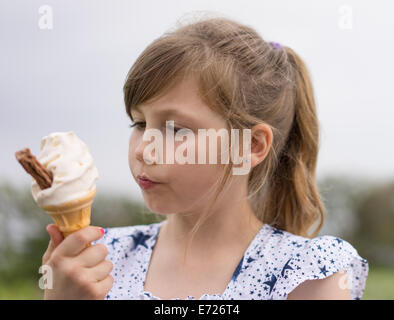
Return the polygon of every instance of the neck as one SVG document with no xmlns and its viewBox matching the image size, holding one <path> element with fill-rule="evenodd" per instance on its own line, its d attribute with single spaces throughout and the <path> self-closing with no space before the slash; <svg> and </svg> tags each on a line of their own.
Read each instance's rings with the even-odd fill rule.
<svg viewBox="0 0 394 320">
<path fill-rule="evenodd" d="M 235 197 L 228 197 L 216 204 L 209 213 L 209 217 L 200 225 L 194 236 L 189 248 L 192 256 L 201 257 L 202 253 L 205 256 L 214 256 L 218 250 L 234 247 L 245 247 L 251 242 L 263 225 L 263 223 L 257 219 L 246 196 L 240 200 Z M 162 235 L 175 250 L 183 250 L 186 248 L 188 236 L 197 221 L 202 210 L 200 208 L 195 211 L 172 214 L 168 215 L 167 221 L 163 226 L 163 230 Z"/>
</svg>

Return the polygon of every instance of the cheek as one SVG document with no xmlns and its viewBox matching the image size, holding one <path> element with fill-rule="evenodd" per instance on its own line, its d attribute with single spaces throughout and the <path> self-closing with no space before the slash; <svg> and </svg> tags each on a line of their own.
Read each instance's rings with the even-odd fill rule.
<svg viewBox="0 0 394 320">
<path fill-rule="evenodd" d="M 128 159 L 130 169 L 132 168 L 132 164 L 133 164 L 136 158 L 135 155 L 135 149 L 136 147 L 138 142 L 138 138 L 134 132 L 130 135 L 129 142 Z"/>
<path fill-rule="evenodd" d="M 178 164 L 174 164 L 169 167 L 170 174 L 172 178 L 172 185 L 176 194 L 178 194 L 180 198 L 187 200 L 197 200 L 204 196 L 207 192 L 211 193 L 210 191 L 215 184 L 219 177 L 220 168 L 219 165 L 213 164 L 186 164 L 182 165 Z"/>
<path fill-rule="evenodd" d="M 194 141 L 195 164 L 178 164 L 170 165 L 171 175 L 180 187 L 179 189 L 185 192 L 197 192 L 197 189 L 207 190 L 209 188 L 219 179 L 221 173 L 225 165 L 220 163 L 220 154 L 221 152 L 220 143 L 211 146 L 207 138 L 205 142 L 205 164 L 198 164 L 198 153 L 202 151 L 198 148 L 199 145 L 197 137 Z M 214 149 L 217 154 L 216 164 L 209 164 L 209 155 Z M 176 142 L 175 148 L 183 143 L 181 142 Z M 186 158 L 186 151 L 184 151 L 184 155 Z M 192 148 L 193 144 L 188 146 Z"/>
</svg>

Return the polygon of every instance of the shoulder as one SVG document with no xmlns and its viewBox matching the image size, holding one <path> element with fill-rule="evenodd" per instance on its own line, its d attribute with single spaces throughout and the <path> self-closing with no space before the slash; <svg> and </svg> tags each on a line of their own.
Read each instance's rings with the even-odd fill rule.
<svg viewBox="0 0 394 320">
<path fill-rule="evenodd" d="M 325 278 L 312 280 L 307 280 L 303 282 L 299 285 L 292 291 L 288 294 L 287 299 L 290 300 L 347 300 L 351 299 L 350 288 L 346 285 L 349 280 L 345 269 L 342 269 L 337 272 Z"/>
<path fill-rule="evenodd" d="M 274 232 L 271 233 L 271 240 L 278 251 L 282 251 L 281 255 L 286 254 L 286 258 L 281 260 L 282 267 L 277 268 L 282 271 L 277 276 L 277 282 L 273 291 L 273 298 L 280 299 L 360 299 L 364 291 L 368 272 L 368 262 L 358 254 L 357 250 L 348 242 L 340 238 L 329 235 L 325 235 L 312 238 L 303 237 L 284 231 L 273 228 Z"/>
</svg>

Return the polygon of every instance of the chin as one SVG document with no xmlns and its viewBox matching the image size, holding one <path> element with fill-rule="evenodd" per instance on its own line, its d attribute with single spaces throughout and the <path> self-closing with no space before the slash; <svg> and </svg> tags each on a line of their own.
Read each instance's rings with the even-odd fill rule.
<svg viewBox="0 0 394 320">
<path fill-rule="evenodd" d="M 159 201 L 156 199 L 153 201 L 146 196 L 144 196 L 145 204 L 149 210 L 153 213 L 161 215 L 165 215 L 174 213 L 174 210 L 170 210 L 172 209 L 165 206 L 168 205 L 168 201 L 163 202 Z"/>
</svg>

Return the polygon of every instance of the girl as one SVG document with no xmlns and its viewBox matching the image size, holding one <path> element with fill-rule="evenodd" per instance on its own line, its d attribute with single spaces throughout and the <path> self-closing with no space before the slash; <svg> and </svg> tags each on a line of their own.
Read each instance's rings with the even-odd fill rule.
<svg viewBox="0 0 394 320">
<path fill-rule="evenodd" d="M 319 133 L 313 87 L 305 64 L 292 49 L 264 41 L 253 28 L 226 18 L 209 18 L 183 26 L 160 37 L 147 47 L 129 71 L 124 88 L 126 111 L 133 123 L 129 146 L 129 164 L 132 175 L 141 187 L 146 205 L 151 211 L 167 217 L 158 223 L 106 229 L 103 238 L 96 227 L 85 228 L 62 240 L 55 226 L 48 227 L 51 241 L 44 260 L 54 268 L 54 275 L 60 279 L 51 292 L 46 292 L 46 298 L 151 299 L 360 299 L 364 291 L 369 265 L 348 242 L 333 236 L 316 236 L 323 224 L 324 208 L 315 180 Z M 167 163 L 173 155 L 165 151 L 163 163 L 144 151 L 150 142 L 143 135 L 153 129 L 168 135 L 166 124 L 169 119 L 174 121 L 173 130 L 186 133 L 188 147 L 195 146 L 197 152 L 216 150 L 221 156 L 229 153 L 228 148 L 217 144 L 204 149 L 196 137 L 199 129 L 251 129 L 250 151 L 241 155 L 251 168 L 247 175 L 234 175 L 232 170 L 238 163 Z M 174 150 L 185 142 L 175 139 Z M 164 146 L 174 138 L 166 136 Z M 83 249 L 91 240 L 94 246 Z"/>
</svg>

